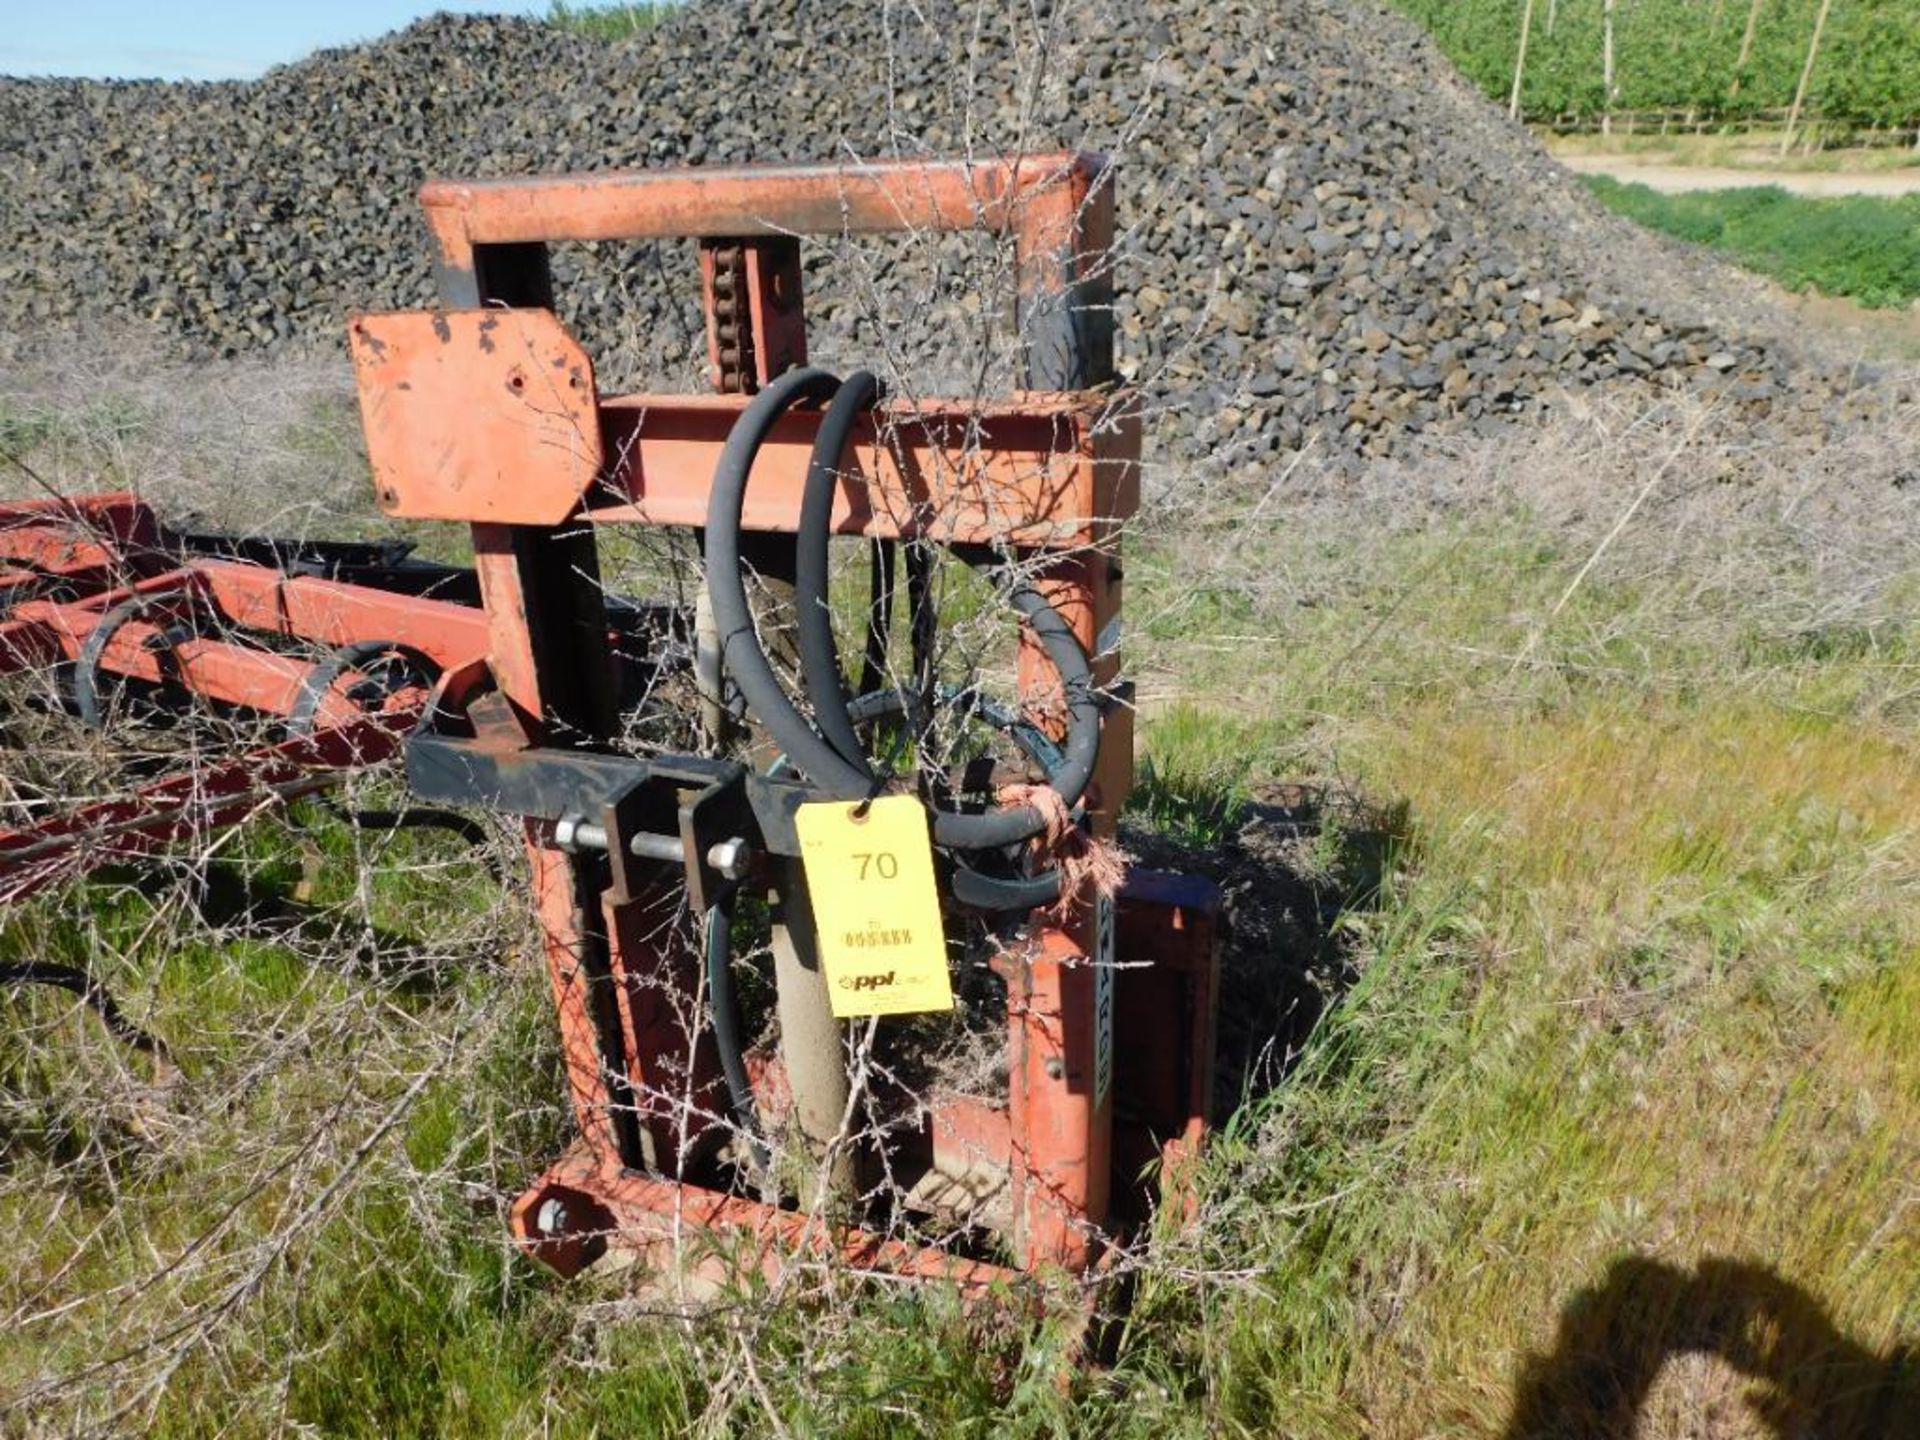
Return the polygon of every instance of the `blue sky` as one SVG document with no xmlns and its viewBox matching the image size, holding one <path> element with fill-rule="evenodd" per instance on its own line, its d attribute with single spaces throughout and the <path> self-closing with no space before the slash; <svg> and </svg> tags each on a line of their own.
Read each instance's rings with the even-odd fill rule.
<svg viewBox="0 0 1920 1440">
<path fill-rule="evenodd" d="M 482 13 L 545 14 L 546 0 L 445 0 L 415 4 L 405 0 L 334 0 L 324 5 L 301 0 L 203 0 L 190 4 L 161 0 L 0 0 L 0 74 L 47 74 L 188 79 L 244 78 L 326 46 L 351 43 L 380 35 L 437 10 Z"/>
</svg>

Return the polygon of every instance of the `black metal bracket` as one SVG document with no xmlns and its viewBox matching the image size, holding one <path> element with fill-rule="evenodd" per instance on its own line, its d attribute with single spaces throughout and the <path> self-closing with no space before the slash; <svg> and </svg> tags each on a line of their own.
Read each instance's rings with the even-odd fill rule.
<svg viewBox="0 0 1920 1440">
<path fill-rule="evenodd" d="M 739 878 L 741 852 L 725 848 L 737 841 L 757 852 L 793 857 L 800 853 L 793 817 L 799 805 L 820 795 L 804 782 L 763 777 L 736 763 L 709 757 L 672 754 L 638 757 L 546 746 L 502 744 L 502 736 L 468 737 L 435 732 L 430 721 L 411 736 L 405 749 L 409 788 L 423 799 L 454 805 L 466 805 L 569 824 L 569 837 L 588 833 L 608 855 L 614 899 L 632 899 L 647 889 L 658 864 L 677 864 L 684 872 L 692 905 L 703 910 L 718 902 Z"/>
</svg>

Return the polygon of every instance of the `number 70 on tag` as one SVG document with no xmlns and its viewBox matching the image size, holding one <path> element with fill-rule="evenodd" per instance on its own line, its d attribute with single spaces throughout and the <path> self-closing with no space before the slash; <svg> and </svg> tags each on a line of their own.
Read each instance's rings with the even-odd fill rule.
<svg viewBox="0 0 1920 1440">
<path fill-rule="evenodd" d="M 817 802 L 800 806 L 796 821 L 832 1011 L 839 1018 L 952 1010 L 953 1004 L 943 927 L 933 868 L 927 812 L 915 796 L 882 796 L 866 805 L 855 802 Z"/>
</svg>

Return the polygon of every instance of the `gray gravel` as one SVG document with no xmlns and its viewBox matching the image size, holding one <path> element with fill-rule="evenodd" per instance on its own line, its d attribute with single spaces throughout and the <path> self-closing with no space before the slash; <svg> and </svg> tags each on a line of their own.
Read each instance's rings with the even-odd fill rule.
<svg viewBox="0 0 1920 1440">
<path fill-rule="evenodd" d="M 1625 376 L 1712 390 L 1761 413 L 1780 395 L 1781 352 L 1750 339 L 1777 323 L 1750 281 L 1614 219 L 1462 79 L 1414 27 L 1365 0 L 1162 0 L 911 7 L 698 0 L 644 37 L 610 46 L 527 21 L 435 17 L 370 45 L 321 53 L 250 83 L 179 84 L 0 79 L 0 329 L 29 333 L 119 316 L 154 324 L 194 354 L 338 344 L 348 310 L 419 305 L 433 294 L 413 192 L 426 175 L 1072 147 L 1104 149 L 1121 163 L 1120 365 L 1150 395 L 1161 453 L 1239 468 L 1311 445 L 1324 453 L 1384 454 L 1422 430 L 1480 428 L 1581 387 Z M 827 356 L 880 355 L 896 372 L 990 379 L 982 263 L 934 246 L 921 255 L 846 245 L 809 275 Z M 685 382 L 699 362 L 691 260 L 682 252 L 602 247 L 568 260 L 568 317 L 607 347 L 604 380 Z"/>
</svg>

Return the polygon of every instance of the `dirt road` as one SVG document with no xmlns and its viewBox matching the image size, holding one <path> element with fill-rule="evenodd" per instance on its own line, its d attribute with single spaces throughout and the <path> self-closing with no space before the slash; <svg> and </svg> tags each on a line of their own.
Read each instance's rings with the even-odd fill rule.
<svg viewBox="0 0 1920 1440">
<path fill-rule="evenodd" d="M 1640 183 L 1662 193 L 1776 186 L 1798 195 L 1813 197 L 1860 195 L 1892 197 L 1920 192 L 1920 168 L 1861 172 L 1793 171 L 1685 166 L 1643 162 L 1631 156 L 1566 154 L 1557 156 L 1568 168 L 1582 174 L 1602 174 L 1627 183 Z"/>
</svg>

